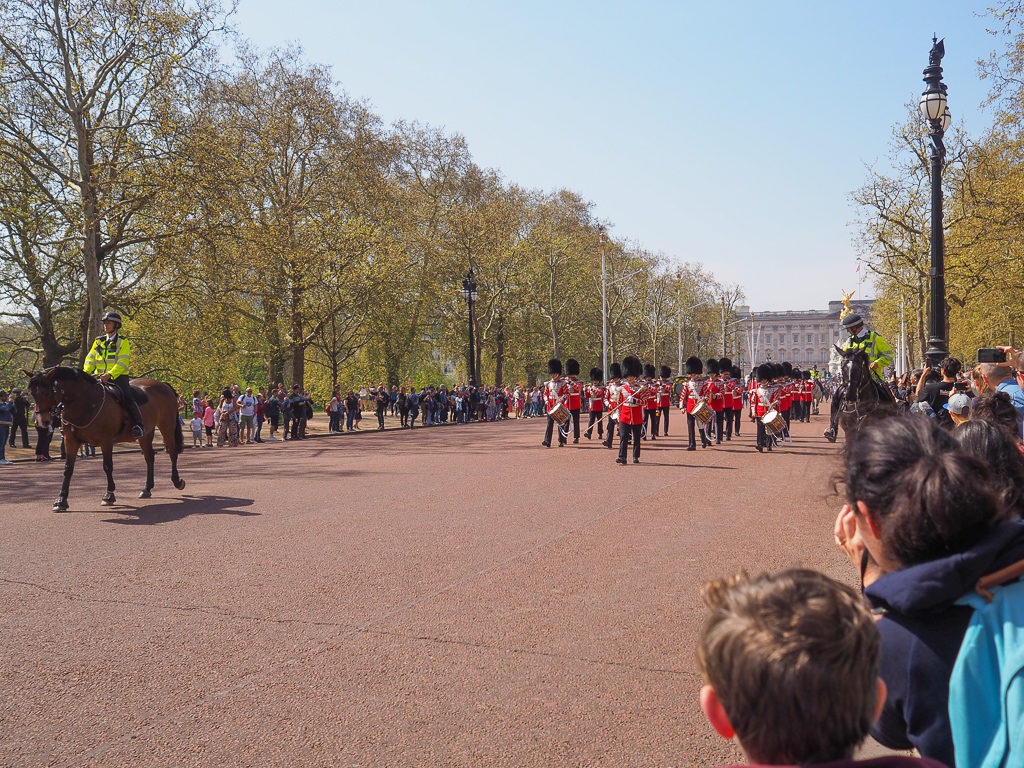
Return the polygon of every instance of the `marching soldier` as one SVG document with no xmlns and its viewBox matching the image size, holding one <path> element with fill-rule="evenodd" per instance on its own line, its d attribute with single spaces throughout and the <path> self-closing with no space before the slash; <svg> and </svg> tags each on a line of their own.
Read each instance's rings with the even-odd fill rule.
<svg viewBox="0 0 1024 768">
<path fill-rule="evenodd" d="M 704 424 L 696 421 L 694 414 L 698 407 L 705 403 L 705 383 L 699 378 L 703 371 L 703 364 L 699 358 L 692 356 L 686 360 L 685 371 L 689 378 L 680 397 L 680 408 L 686 411 L 688 435 L 688 451 L 696 451 L 695 433 L 699 429 L 703 448 L 711 444 L 704 431 Z"/>
<path fill-rule="evenodd" d="M 141 438 L 144 432 L 142 415 L 130 389 L 130 378 L 129 374 L 131 353 L 129 340 L 118 333 L 123 321 L 119 313 L 109 310 L 102 318 L 104 334 L 96 338 L 84 362 L 83 369 L 88 374 L 98 373 L 101 381 L 113 383 L 121 392 L 123 405 L 132 421 L 131 434 L 132 438 Z"/>
<path fill-rule="evenodd" d="M 641 390 L 643 386 L 637 380 L 643 372 L 642 362 L 634 356 L 627 356 L 623 361 L 622 365 L 626 380 L 620 387 L 620 397 L 623 403 L 619 409 L 619 432 L 620 436 L 619 453 L 616 463 L 625 465 L 627 461 L 626 456 L 631 442 L 633 447 L 632 454 L 634 464 L 639 464 L 641 428 L 643 424 L 643 406 L 645 397 Z"/>
<path fill-rule="evenodd" d="M 598 437 L 603 441 L 604 432 L 603 426 L 604 403 L 606 394 L 601 370 L 594 366 L 590 371 L 591 384 L 584 388 L 584 396 L 588 404 L 589 419 L 585 437 L 591 440 L 595 421 L 597 425 Z"/>
<path fill-rule="evenodd" d="M 710 441 L 712 426 L 714 427 L 716 445 L 721 443 L 724 424 L 724 397 L 719 376 L 720 372 L 720 367 L 717 359 L 711 358 L 706 361 L 708 377 L 706 391 L 706 398 L 714 414 L 714 419 L 708 426 L 708 436 Z"/>
<path fill-rule="evenodd" d="M 732 385 L 733 432 L 738 438 L 740 435 L 740 429 L 743 406 L 744 392 L 744 385 L 742 379 L 742 372 L 738 366 L 731 367 Z"/>
<path fill-rule="evenodd" d="M 552 434 L 557 425 L 551 416 L 551 411 L 558 405 L 563 405 L 567 390 L 566 384 L 561 377 L 562 371 L 562 365 L 559 359 L 553 358 L 548 361 L 548 372 L 551 376 L 550 380 L 544 384 L 543 396 L 548 414 L 544 440 L 541 444 L 550 449 Z M 562 430 L 558 428 L 558 447 L 565 445 L 566 437 Z"/>
<path fill-rule="evenodd" d="M 842 348 L 843 352 L 855 349 L 862 349 L 867 355 L 874 385 L 883 401 L 895 400 L 888 388 L 883 384 L 883 369 L 893 363 L 893 349 L 877 332 L 866 330 L 860 314 L 851 313 L 842 320 L 842 325 L 850 335 Z M 832 396 L 830 425 L 823 434 L 831 442 L 836 442 L 837 430 L 841 407 L 845 394 L 845 386 L 841 385 Z"/>
<path fill-rule="evenodd" d="M 723 436 L 727 442 L 731 440 L 733 428 L 733 397 L 732 360 L 726 357 L 722 357 L 718 361 L 719 372 L 718 383 L 722 396 L 723 407 L 722 412 L 722 425 L 719 429 L 720 443 Z"/>
<path fill-rule="evenodd" d="M 609 378 L 605 392 L 605 404 L 609 413 L 608 420 L 607 437 L 603 444 L 608 448 L 612 448 L 619 415 L 616 409 L 620 401 L 620 391 L 622 383 L 622 371 L 620 363 L 612 362 L 609 367 Z"/>
<path fill-rule="evenodd" d="M 572 418 L 573 428 L 573 443 L 578 445 L 580 433 L 580 416 L 582 404 L 582 397 L 583 383 L 579 380 L 580 366 L 579 362 L 572 358 L 566 360 L 566 371 L 568 375 L 566 382 L 568 399 L 567 406 Z"/>
<path fill-rule="evenodd" d="M 644 379 L 641 383 L 647 387 L 648 396 L 643 399 L 643 409 L 644 424 L 647 435 L 644 439 L 648 437 L 653 441 L 658 435 L 659 420 L 658 401 L 655 393 L 657 385 L 655 381 L 656 370 L 654 364 L 645 364 L 643 370 Z"/>
<path fill-rule="evenodd" d="M 671 399 L 672 391 L 671 370 L 669 366 L 662 365 L 660 369 L 660 380 L 658 388 L 658 406 L 663 424 L 662 434 L 667 437 L 669 425 L 669 413 L 671 409 Z"/>
<path fill-rule="evenodd" d="M 772 381 L 776 373 L 771 364 L 763 364 L 756 369 L 756 378 L 750 399 L 750 410 L 751 418 L 756 422 L 756 448 L 760 453 L 766 449 L 770 452 L 775 441 L 774 436 L 769 436 L 762 418 L 771 410 L 777 410 L 778 400 L 778 390 Z"/>
</svg>

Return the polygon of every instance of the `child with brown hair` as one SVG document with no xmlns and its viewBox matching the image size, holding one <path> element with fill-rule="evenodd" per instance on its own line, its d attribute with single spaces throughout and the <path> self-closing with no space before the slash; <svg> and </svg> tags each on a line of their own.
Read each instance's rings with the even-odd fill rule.
<svg viewBox="0 0 1024 768">
<path fill-rule="evenodd" d="M 697 658 L 705 683 L 700 692 L 700 706 L 714 729 L 726 739 L 736 737 L 750 765 L 857 767 L 862 768 L 941 768 L 940 762 L 896 755 L 854 762 L 853 753 L 863 743 L 885 700 L 885 685 L 879 677 L 881 645 L 878 629 L 860 594 L 813 570 L 794 569 L 752 577 L 743 574 L 709 583 L 703 596 L 709 611 L 699 639 Z"/>
</svg>

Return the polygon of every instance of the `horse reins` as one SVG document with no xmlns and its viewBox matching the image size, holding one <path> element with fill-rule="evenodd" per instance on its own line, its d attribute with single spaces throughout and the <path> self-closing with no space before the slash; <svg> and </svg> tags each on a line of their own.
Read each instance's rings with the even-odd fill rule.
<svg viewBox="0 0 1024 768">
<path fill-rule="evenodd" d="M 63 401 L 64 391 L 62 387 L 59 387 L 59 382 L 53 382 L 53 388 L 56 394 L 58 391 L 61 399 L 58 403 L 57 408 L 50 410 L 55 411 L 60 420 L 63 425 L 68 425 L 76 429 L 86 429 L 95 421 L 101 412 L 107 396 L 107 389 L 101 382 L 99 385 L 102 391 L 102 399 L 91 419 L 85 425 L 78 425 L 67 419 L 64 412 L 65 406 Z"/>
</svg>

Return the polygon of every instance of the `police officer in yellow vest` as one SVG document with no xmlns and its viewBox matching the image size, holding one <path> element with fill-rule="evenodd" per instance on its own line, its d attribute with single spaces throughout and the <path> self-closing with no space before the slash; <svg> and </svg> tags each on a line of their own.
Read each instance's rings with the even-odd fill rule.
<svg viewBox="0 0 1024 768">
<path fill-rule="evenodd" d="M 98 374 L 101 381 L 108 381 L 116 385 L 121 391 L 126 409 L 132 421 L 131 435 L 136 438 L 142 437 L 144 433 L 142 416 L 129 388 L 130 352 L 130 342 L 118 333 L 122 323 L 122 318 L 117 312 L 109 311 L 102 318 L 105 334 L 96 338 L 85 360 L 83 368 L 86 373 Z"/>
<path fill-rule="evenodd" d="M 860 348 L 867 354 L 873 381 L 881 399 L 890 401 L 895 400 L 883 380 L 883 369 L 893 363 L 893 349 L 877 332 L 865 330 L 863 319 L 859 314 L 851 313 L 842 320 L 843 327 L 849 332 L 850 336 L 842 347 L 843 352 Z M 831 426 L 823 433 L 830 442 L 835 442 L 840 412 L 846 391 L 842 384 L 833 395 L 831 405 Z"/>
</svg>

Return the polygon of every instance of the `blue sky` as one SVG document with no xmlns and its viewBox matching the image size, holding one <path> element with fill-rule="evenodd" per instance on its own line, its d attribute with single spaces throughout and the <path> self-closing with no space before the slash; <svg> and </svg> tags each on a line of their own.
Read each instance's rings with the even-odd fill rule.
<svg viewBox="0 0 1024 768">
<path fill-rule="evenodd" d="M 612 223 L 612 234 L 675 260 L 701 262 L 725 282 L 741 284 L 754 310 L 816 309 L 858 285 L 849 193 L 866 179 L 865 164 L 885 159 L 893 125 L 905 118 L 904 103 L 919 98 L 933 32 L 947 41 L 944 70 L 954 122 L 977 134 L 990 122 L 980 105 L 987 92 L 975 65 L 1000 43 L 986 33 L 985 0 L 762 2 L 495 2 L 240 0 L 235 23 L 243 34 L 261 48 L 298 42 L 309 60 L 328 64 L 349 96 L 366 100 L 385 121 L 416 120 L 465 135 L 476 161 L 527 188 L 576 190 L 595 203 L 596 215 Z"/>
</svg>

